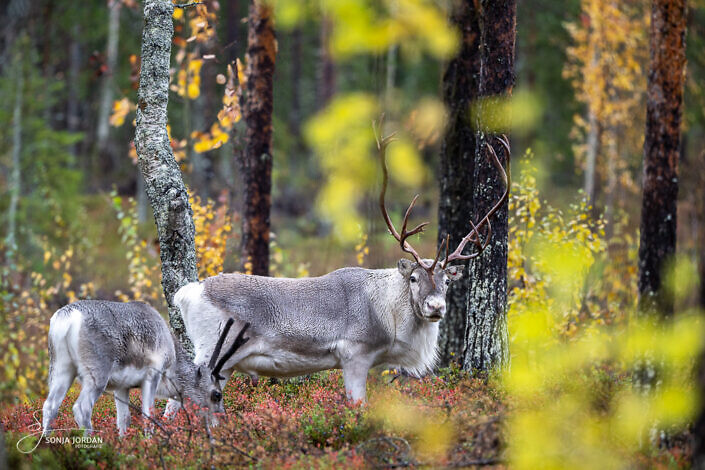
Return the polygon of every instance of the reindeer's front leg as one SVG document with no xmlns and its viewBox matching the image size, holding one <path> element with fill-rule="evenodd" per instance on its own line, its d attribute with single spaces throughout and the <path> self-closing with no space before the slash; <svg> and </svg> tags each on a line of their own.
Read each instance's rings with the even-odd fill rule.
<svg viewBox="0 0 705 470">
<path fill-rule="evenodd" d="M 366 400 L 366 383 L 369 370 L 373 363 L 373 358 L 365 356 L 355 356 L 344 362 L 342 368 L 347 398 L 354 402 L 360 401 L 364 403 Z"/>
</svg>

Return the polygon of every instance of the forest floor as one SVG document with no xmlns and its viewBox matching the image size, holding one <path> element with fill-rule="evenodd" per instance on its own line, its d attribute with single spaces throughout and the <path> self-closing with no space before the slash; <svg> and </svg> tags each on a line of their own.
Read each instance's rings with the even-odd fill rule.
<svg viewBox="0 0 705 470">
<path fill-rule="evenodd" d="M 488 467 L 503 468 L 507 466 L 506 420 L 512 413 L 511 402 L 495 381 L 471 377 L 455 369 L 444 369 L 438 376 L 419 379 L 395 376 L 388 372 L 372 371 L 368 385 L 369 404 L 353 406 L 346 402 L 340 371 L 318 373 L 311 377 L 274 382 L 262 379 L 255 388 L 247 377 L 234 377 L 224 391 L 226 414 L 212 431 L 211 438 L 196 411 L 182 412 L 172 421 L 156 420 L 151 437 L 145 437 L 139 411 L 139 390 L 132 391 L 131 400 L 134 404 L 132 424 L 125 438 L 117 438 L 113 400 L 105 393 L 94 408 L 93 423 L 96 432 L 90 440 L 81 440 L 82 432 L 70 429 L 75 426 L 71 409 L 80 388 L 75 384 L 64 401 L 54 428 L 64 429 L 36 444 L 43 400 L 3 407 L 0 414 L 10 468 L 224 468 L 232 466 L 258 468 L 309 468 Z M 633 456 L 634 468 L 688 468 L 687 444 L 677 442 L 668 449 L 646 451 Z M 158 403 L 160 413 L 165 402 Z"/>
</svg>

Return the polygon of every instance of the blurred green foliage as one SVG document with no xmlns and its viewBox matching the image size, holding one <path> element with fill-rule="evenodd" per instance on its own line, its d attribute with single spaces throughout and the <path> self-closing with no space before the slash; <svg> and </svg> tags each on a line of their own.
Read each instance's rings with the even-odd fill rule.
<svg viewBox="0 0 705 470">
<path fill-rule="evenodd" d="M 0 107 L 0 160 L 9 173 L 13 168 L 11 157 L 14 145 L 13 132 L 19 127 L 21 143 L 20 164 L 20 198 L 17 213 L 17 249 L 38 268 L 43 251 L 40 245 L 45 237 L 53 244 L 61 244 L 81 225 L 82 173 L 70 148 L 82 139 L 82 135 L 59 130 L 54 130 L 48 117 L 50 111 L 57 103 L 56 97 L 65 85 L 60 82 L 47 83 L 41 75 L 37 50 L 30 47 L 29 37 L 24 33 L 15 42 L 9 54 L 11 62 L 0 79 L 0 94 L 6 97 L 6 106 Z M 10 191 L 0 193 L 0 209 L 3 225 L 8 225 Z M 23 86 L 20 92 L 21 122 L 13 122 L 13 115 L 18 86 Z M 18 80 L 16 74 L 22 74 L 22 80 Z"/>
</svg>

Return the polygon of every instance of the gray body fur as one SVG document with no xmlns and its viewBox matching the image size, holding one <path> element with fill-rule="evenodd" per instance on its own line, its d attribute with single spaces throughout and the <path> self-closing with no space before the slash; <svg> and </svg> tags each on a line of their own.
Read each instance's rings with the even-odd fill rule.
<svg viewBox="0 0 705 470">
<path fill-rule="evenodd" d="M 49 394 L 43 409 L 43 432 L 48 432 L 68 389 L 77 377 L 83 387 L 73 409 L 77 424 L 88 431 L 92 430 L 91 417 L 94 403 L 105 390 L 114 391 L 118 428 L 123 435 L 130 423 L 129 400 L 129 388 L 142 388 L 142 412 L 149 416 L 155 397 L 180 400 L 190 398 L 200 405 L 209 407 L 213 411 L 222 411 L 222 404 L 213 404 L 209 398 L 213 390 L 220 391 L 219 385 L 210 376 L 207 369 L 193 363 L 177 339 L 175 339 L 161 315 L 149 305 L 141 302 L 122 303 L 96 300 L 86 300 L 73 303 L 56 311 L 51 319 L 48 339 L 50 359 L 49 382 Z"/>
<path fill-rule="evenodd" d="M 245 373 L 255 378 L 261 375 L 279 377 L 295 376 L 333 368 L 342 368 L 347 394 L 352 400 L 365 400 L 367 375 L 370 368 L 382 364 L 402 367 L 419 376 L 431 371 L 435 365 L 438 322 L 445 314 L 445 294 L 448 284 L 462 275 L 455 266 L 434 273 L 435 284 L 430 281 L 428 273 L 409 260 L 400 260 L 397 269 L 383 269 L 343 268 L 320 277 L 293 279 L 264 277 L 240 274 L 223 274 L 183 286 L 175 296 L 175 302 L 181 310 L 188 335 L 194 344 L 197 362 L 206 360 L 218 336 L 218 327 L 228 318 L 234 318 L 239 327 L 248 321 L 251 325 L 249 331 L 250 341 L 228 360 L 223 368 L 227 378 L 234 370 Z"/>
</svg>

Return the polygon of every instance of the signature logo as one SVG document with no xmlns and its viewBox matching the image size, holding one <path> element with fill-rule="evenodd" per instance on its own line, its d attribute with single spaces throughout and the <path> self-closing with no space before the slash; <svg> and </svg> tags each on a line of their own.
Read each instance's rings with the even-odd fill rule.
<svg viewBox="0 0 705 470">
<path fill-rule="evenodd" d="M 61 445 L 70 444 L 78 448 L 96 448 L 102 446 L 104 440 L 99 436 L 69 436 L 47 435 L 43 429 L 41 422 L 37 416 L 40 410 L 36 410 L 33 414 L 34 423 L 29 426 L 30 433 L 18 440 L 16 447 L 19 452 L 26 454 L 32 453 L 44 441 L 50 444 L 54 444 Z M 77 428 L 59 428 L 51 430 L 55 432 L 81 430 Z M 39 437 L 33 447 L 30 438 Z"/>
</svg>

